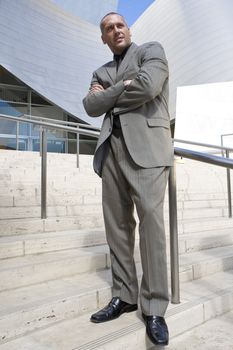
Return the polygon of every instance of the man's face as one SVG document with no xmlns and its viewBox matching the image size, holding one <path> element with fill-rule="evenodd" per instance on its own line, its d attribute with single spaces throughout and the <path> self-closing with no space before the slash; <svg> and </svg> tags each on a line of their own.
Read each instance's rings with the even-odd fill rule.
<svg viewBox="0 0 233 350">
<path fill-rule="evenodd" d="M 131 44 L 131 34 L 129 29 L 123 18 L 118 15 L 114 14 L 112 15 L 108 15 L 102 22 L 102 37 L 103 43 L 108 45 L 111 50 L 114 54 L 121 54 L 124 50 L 126 48 Z"/>
</svg>

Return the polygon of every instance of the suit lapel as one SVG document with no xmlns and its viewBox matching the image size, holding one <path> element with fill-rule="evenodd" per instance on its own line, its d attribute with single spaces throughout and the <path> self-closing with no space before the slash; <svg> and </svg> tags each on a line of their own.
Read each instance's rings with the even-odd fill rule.
<svg viewBox="0 0 233 350">
<path fill-rule="evenodd" d="M 130 62 L 132 54 L 134 53 L 138 46 L 134 43 L 132 43 L 127 52 L 119 67 L 118 71 L 116 71 L 116 63 L 114 60 L 108 63 L 107 67 L 106 65 L 106 70 L 113 83 L 114 84 L 122 79 L 123 75 L 124 74 L 126 69 Z"/>
<path fill-rule="evenodd" d="M 111 61 L 106 67 L 106 70 L 113 83 L 115 84 L 116 80 L 116 63 L 115 61 Z"/>
<path fill-rule="evenodd" d="M 127 51 L 124 58 L 121 63 L 117 72 L 116 76 L 116 80 L 117 82 L 121 80 L 125 71 L 129 64 L 130 63 L 132 54 L 134 53 L 137 48 L 137 45 L 134 43 L 133 42 Z"/>
</svg>

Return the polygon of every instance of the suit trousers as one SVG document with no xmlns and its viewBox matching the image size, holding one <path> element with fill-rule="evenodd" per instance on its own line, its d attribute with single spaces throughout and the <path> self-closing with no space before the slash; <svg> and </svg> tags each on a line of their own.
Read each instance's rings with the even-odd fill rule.
<svg viewBox="0 0 233 350">
<path fill-rule="evenodd" d="M 109 149 L 104 162 L 102 176 L 102 193 L 103 210 L 107 240 L 110 250 L 111 264 L 113 284 L 113 296 L 117 296 L 127 303 L 134 304 L 138 302 L 138 283 L 134 258 L 135 232 L 136 222 L 134 216 L 134 204 L 136 208 L 139 220 L 139 237 L 142 268 L 142 277 L 140 291 L 140 301 L 142 312 L 147 315 L 151 315 L 164 316 L 169 302 L 167 274 L 166 249 L 166 242 L 164 225 L 163 210 L 164 197 L 169 171 L 169 167 L 165 167 L 143 168 L 134 163 L 128 151 L 124 141 L 123 135 L 121 130 L 115 130 L 109 139 Z"/>
</svg>

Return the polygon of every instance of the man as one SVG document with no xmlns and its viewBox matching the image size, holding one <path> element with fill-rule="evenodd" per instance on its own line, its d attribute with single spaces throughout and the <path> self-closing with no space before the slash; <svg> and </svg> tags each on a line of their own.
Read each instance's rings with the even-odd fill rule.
<svg viewBox="0 0 233 350">
<path fill-rule="evenodd" d="M 103 43 L 108 45 L 114 56 L 113 60 L 96 70 L 93 75 L 89 92 L 83 101 L 87 113 L 94 118 L 106 113 L 103 123 L 94 158 L 94 169 L 102 178 L 103 200 L 103 209 L 107 240 L 110 250 L 113 285 L 113 297 L 109 304 L 103 309 L 91 316 L 91 321 L 96 323 L 108 321 L 119 317 L 122 313 L 136 310 L 138 297 L 138 283 L 133 255 L 134 249 L 135 220 L 133 214 L 135 204 L 139 220 L 140 249 L 143 273 L 140 291 L 140 299 L 142 314 L 146 324 L 147 333 L 153 344 L 168 345 L 168 331 L 164 316 L 169 301 L 167 281 L 166 248 L 163 215 L 163 204 L 169 169 L 173 162 L 173 152 L 170 129 L 170 121 L 168 111 L 168 68 L 163 49 L 159 43 L 152 42 L 139 46 L 131 42 L 131 34 L 125 20 L 119 13 L 108 13 L 101 21 L 100 25 Z"/>
</svg>

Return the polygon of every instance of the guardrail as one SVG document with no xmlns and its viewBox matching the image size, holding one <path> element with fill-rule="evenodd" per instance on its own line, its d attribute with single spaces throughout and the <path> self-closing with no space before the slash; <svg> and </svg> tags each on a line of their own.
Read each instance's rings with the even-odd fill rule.
<svg viewBox="0 0 233 350">
<path fill-rule="evenodd" d="M 192 145 L 205 147 L 217 150 L 221 150 L 222 154 L 222 155 L 226 154 L 226 158 L 222 157 L 212 156 L 210 154 L 206 153 L 199 152 L 195 152 L 191 150 L 182 149 L 177 147 L 175 147 L 175 154 L 179 155 L 183 157 L 188 158 L 195 160 L 197 160 L 211 164 L 220 166 L 224 166 L 226 167 L 227 175 L 227 184 L 228 206 L 228 215 L 231 219 L 232 215 L 232 205 L 231 186 L 231 182 L 230 169 L 232 169 L 231 165 L 232 161 L 230 159 L 230 153 L 232 153 L 233 152 L 233 148 L 209 144 L 184 140 L 176 139 L 174 139 L 174 143 L 175 142 Z M 183 155 L 179 154 L 182 150 L 183 154 Z"/>
<path fill-rule="evenodd" d="M 65 131 L 72 132 L 78 135 L 80 134 L 97 138 L 99 137 L 99 131 L 95 131 L 87 129 L 85 125 L 78 124 L 78 127 L 66 126 L 57 124 L 53 121 L 54 122 L 49 122 L 34 120 L 34 118 L 29 119 L 21 117 L 17 117 L 1 114 L 0 113 L 0 118 L 13 121 L 17 123 L 24 123 L 22 122 L 30 123 L 34 125 L 40 126 L 42 127 L 41 134 L 41 218 L 44 219 L 47 217 L 47 140 L 46 129 L 61 130 Z M 77 166 L 79 166 L 79 147 L 77 146 Z M 79 143 L 78 137 L 77 139 L 77 144 Z"/>
<path fill-rule="evenodd" d="M 48 129 L 68 131 L 78 135 L 81 134 L 97 138 L 99 137 L 99 129 L 86 125 L 75 123 L 75 126 L 65 126 L 65 124 L 73 125 L 73 122 L 62 122 L 56 123 L 55 120 L 47 122 L 48 118 L 43 118 L 43 120 L 37 120 L 42 118 L 40 117 L 26 116 L 26 118 L 22 117 L 16 117 L 0 114 L 0 118 L 15 121 L 16 123 L 25 122 L 33 124 L 42 127 L 42 131 L 41 144 L 42 142 L 41 153 L 41 218 L 45 219 L 47 216 L 46 208 L 47 204 L 47 143 L 46 130 Z M 170 261 L 171 269 L 171 302 L 176 304 L 181 302 L 180 301 L 179 270 L 178 238 L 177 211 L 176 180 L 176 173 L 175 162 L 173 167 L 171 167 L 168 184 L 169 196 L 169 216 L 170 238 L 170 253 L 171 257 Z M 206 153 L 192 151 L 175 147 L 175 155 L 207 163 L 225 167 L 228 169 L 233 169 L 233 160 L 211 155 Z M 192 144 L 213 148 L 228 150 L 230 153 L 233 149 L 217 146 L 191 142 L 184 140 L 173 140 L 181 143 Z"/>
<path fill-rule="evenodd" d="M 231 184 L 230 169 L 227 169 L 226 171 L 227 175 L 227 179 L 228 195 L 228 202 L 229 204 L 229 200 L 231 204 L 227 207 L 229 207 L 229 217 L 232 217 L 232 207 L 231 190 Z M 221 143 L 222 147 L 224 147 L 223 145 L 224 141 L 224 137 L 226 137 L 233 136 L 233 133 L 229 133 L 225 134 L 222 134 L 221 137 Z M 226 158 L 229 158 L 230 156 L 230 151 L 228 150 L 226 150 Z M 230 192 L 230 196 L 229 198 L 229 194 Z"/>
<path fill-rule="evenodd" d="M 62 120 L 58 120 L 44 117 L 25 114 L 24 114 L 19 117 L 20 118 L 26 118 L 30 120 L 46 122 L 52 123 L 55 125 L 61 125 L 74 127 L 83 129 L 88 130 L 100 132 L 100 128 L 96 127 L 86 124 Z M 79 149 L 80 142 L 79 133 L 76 133 L 77 137 L 76 138 L 76 145 L 77 163 L 77 167 L 79 167 L 79 161 L 80 147 Z M 17 141 L 18 140 L 19 134 L 19 122 L 17 122 L 16 135 L 16 139 Z M 16 145 L 16 149 L 18 149 L 18 143 L 16 140 Z M 40 153 L 42 152 L 42 144 L 41 142 Z M 42 136 L 42 134 L 41 133 L 40 140 Z"/>
</svg>

